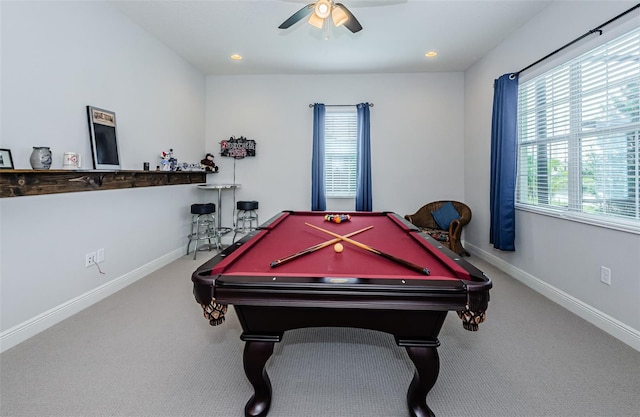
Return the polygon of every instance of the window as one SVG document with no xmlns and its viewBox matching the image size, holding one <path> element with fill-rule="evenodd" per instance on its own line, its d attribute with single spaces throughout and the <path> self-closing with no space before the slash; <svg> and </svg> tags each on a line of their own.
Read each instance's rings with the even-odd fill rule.
<svg viewBox="0 0 640 417">
<path fill-rule="evenodd" d="M 325 123 L 325 190 L 327 198 L 355 198 L 356 190 L 356 166 L 357 144 L 357 111 L 355 107 L 347 106 L 326 106 Z"/>
<path fill-rule="evenodd" d="M 626 34 L 594 49 L 520 85 L 518 101 L 518 156 L 517 199 L 518 207 L 560 213 L 579 220 L 608 225 L 621 225 L 625 229 L 640 230 L 640 28 Z"/>
</svg>

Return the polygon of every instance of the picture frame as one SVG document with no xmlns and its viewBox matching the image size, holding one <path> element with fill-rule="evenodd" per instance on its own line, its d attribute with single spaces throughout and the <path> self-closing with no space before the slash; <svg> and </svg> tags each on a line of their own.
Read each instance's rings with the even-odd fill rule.
<svg viewBox="0 0 640 417">
<path fill-rule="evenodd" d="M 14 166 L 10 149 L 2 148 L 0 148 L 0 169 L 14 169 Z"/>
<path fill-rule="evenodd" d="M 116 117 L 115 112 L 91 106 L 87 106 L 87 112 L 89 128 L 91 148 L 94 169 L 117 170 L 121 168 L 118 142 L 116 126 Z"/>
</svg>

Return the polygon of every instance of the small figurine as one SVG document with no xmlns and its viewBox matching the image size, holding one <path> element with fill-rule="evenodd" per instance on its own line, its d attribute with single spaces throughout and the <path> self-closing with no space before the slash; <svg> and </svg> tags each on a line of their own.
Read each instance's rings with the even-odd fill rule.
<svg viewBox="0 0 640 417">
<path fill-rule="evenodd" d="M 164 171 L 175 171 L 177 168 L 177 159 L 173 157 L 173 148 L 168 151 L 170 152 L 162 151 L 160 155 L 162 159 L 161 162 L 161 170 Z"/>
<path fill-rule="evenodd" d="M 210 153 L 207 153 L 204 159 L 201 160 L 201 164 L 205 170 L 205 171 L 212 172 L 218 172 L 218 167 L 214 162 L 214 155 Z"/>
<path fill-rule="evenodd" d="M 160 155 L 162 159 L 161 158 L 160 164 L 161 162 L 161 170 L 164 171 L 170 171 L 171 169 L 170 161 L 171 157 L 171 153 L 169 152 L 162 151 Z"/>
</svg>

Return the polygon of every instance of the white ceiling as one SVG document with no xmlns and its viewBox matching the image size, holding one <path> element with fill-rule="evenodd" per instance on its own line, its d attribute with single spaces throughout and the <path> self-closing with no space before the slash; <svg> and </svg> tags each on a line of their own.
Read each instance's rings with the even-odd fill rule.
<svg viewBox="0 0 640 417">
<path fill-rule="evenodd" d="M 331 27 L 328 40 L 324 40 L 323 31 L 308 24 L 305 19 L 285 30 L 277 28 L 287 18 L 313 0 L 268 0 L 254 1 L 236 0 L 128 1 L 111 1 L 119 10 L 205 74 L 297 74 L 451 72 L 464 71 L 547 5 L 551 1 L 506 0 L 462 1 L 399 0 L 341 1 L 361 23 L 363 30 L 354 34 L 343 27 Z M 229 58 L 231 54 L 241 54 L 245 59 L 235 62 Z M 438 51 L 438 56 L 430 59 L 424 56 L 430 50 Z"/>
</svg>

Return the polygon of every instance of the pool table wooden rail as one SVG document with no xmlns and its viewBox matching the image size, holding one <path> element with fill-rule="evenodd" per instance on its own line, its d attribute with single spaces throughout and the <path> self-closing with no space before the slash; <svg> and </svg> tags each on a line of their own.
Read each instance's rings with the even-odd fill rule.
<svg viewBox="0 0 640 417">
<path fill-rule="evenodd" d="M 193 276 L 195 298 L 201 304 L 207 305 L 213 299 L 222 304 L 260 305 L 267 306 L 350 308 L 414 310 L 451 310 L 453 304 L 461 310 L 468 305 L 480 310 L 486 310 L 488 303 L 488 291 L 469 292 L 467 285 L 461 281 L 431 280 L 406 280 L 403 285 L 398 279 L 386 279 L 346 278 L 354 283 L 330 283 L 331 278 L 317 277 L 296 278 L 295 283 L 287 277 L 278 277 L 218 276 L 212 277 L 205 263 L 202 270 L 197 271 Z"/>
</svg>

